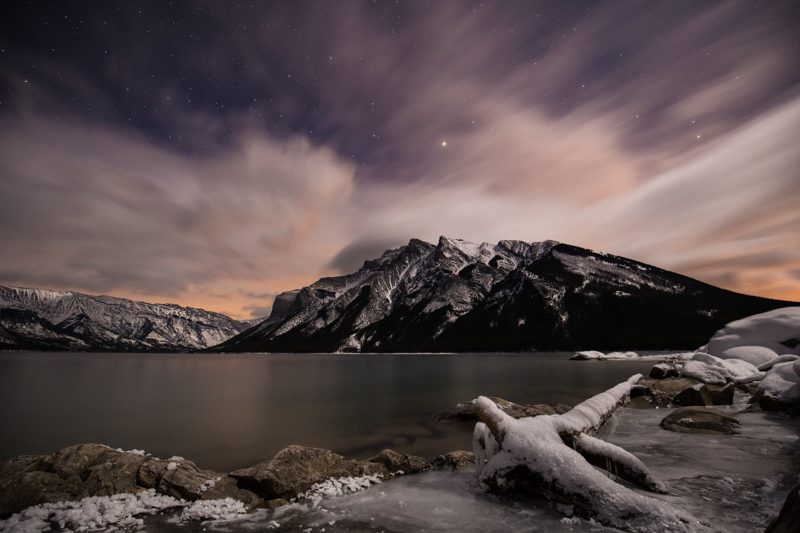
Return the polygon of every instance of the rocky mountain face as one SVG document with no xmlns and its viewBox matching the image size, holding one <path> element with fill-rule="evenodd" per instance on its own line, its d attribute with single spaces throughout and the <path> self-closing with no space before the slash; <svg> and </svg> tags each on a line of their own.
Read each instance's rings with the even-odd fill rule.
<svg viewBox="0 0 800 533">
<path fill-rule="evenodd" d="M 156 351 L 189 351 L 208 348 L 221 343 L 251 326 L 251 322 L 237 321 L 222 314 L 170 304 L 153 304 L 106 296 L 93 296 L 78 293 L 0 286 L 0 349 L 73 350 Z"/>
<path fill-rule="evenodd" d="M 442 237 L 436 245 L 415 239 L 372 260 L 353 274 L 321 279 L 307 287 L 278 295 L 270 318 L 214 348 L 218 351 L 327 352 L 343 351 L 386 352 L 511 351 L 594 349 L 658 349 L 693 348 L 702 344 L 720 327 L 737 318 L 796 303 L 753 297 L 717 288 L 690 278 L 629 259 L 551 241 L 533 243 L 505 241 L 478 244 Z"/>
</svg>

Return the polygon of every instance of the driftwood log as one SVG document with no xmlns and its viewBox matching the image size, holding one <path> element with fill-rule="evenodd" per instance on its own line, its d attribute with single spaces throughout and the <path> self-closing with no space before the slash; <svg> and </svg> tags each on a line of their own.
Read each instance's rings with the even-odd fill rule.
<svg viewBox="0 0 800 533">
<path fill-rule="evenodd" d="M 541 496 L 584 517 L 594 519 L 604 524 L 631 531 L 669 531 L 682 532 L 707 530 L 706 526 L 691 515 L 675 508 L 665 502 L 634 490 L 614 480 L 621 479 L 649 492 L 665 493 L 666 489 L 637 457 L 622 448 L 592 436 L 613 413 L 628 401 L 631 388 L 643 378 L 638 373 L 620 384 L 579 404 L 565 414 L 514 419 L 499 409 L 489 398 L 479 397 L 476 401 L 480 421 L 475 425 L 473 443 L 479 481 L 484 488 L 497 493 L 520 493 Z M 609 473 L 601 473 L 595 466 Z"/>
</svg>

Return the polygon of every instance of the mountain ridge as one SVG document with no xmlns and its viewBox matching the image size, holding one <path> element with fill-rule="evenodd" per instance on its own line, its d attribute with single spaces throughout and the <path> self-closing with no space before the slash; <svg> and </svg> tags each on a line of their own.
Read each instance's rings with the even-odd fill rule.
<svg viewBox="0 0 800 533">
<path fill-rule="evenodd" d="M 0 349 L 11 349 L 134 351 L 192 351 L 211 347 L 246 329 L 252 322 L 235 320 L 223 314 L 174 304 L 156 304 L 105 295 L 92 295 L 74 291 L 57 291 L 48 289 L 6 286 L 0 286 Z"/>
<path fill-rule="evenodd" d="M 587 349 L 665 349 L 698 347 L 718 328 L 736 318 L 795 303 L 740 294 L 634 260 L 553 241 L 532 242 L 502 240 L 495 244 L 471 242 L 442 236 L 435 245 L 415 238 L 403 246 L 385 251 L 379 258 L 368 260 L 355 273 L 322 278 L 311 285 L 277 295 L 271 317 L 216 347 L 213 351 L 336 351 L 406 352 L 521 351 Z"/>
</svg>

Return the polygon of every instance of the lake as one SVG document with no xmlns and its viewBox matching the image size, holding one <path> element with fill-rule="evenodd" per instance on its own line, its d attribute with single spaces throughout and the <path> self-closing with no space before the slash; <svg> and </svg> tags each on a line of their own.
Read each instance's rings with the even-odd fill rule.
<svg viewBox="0 0 800 533">
<path fill-rule="evenodd" d="M 124 449 L 143 449 L 158 457 L 182 456 L 205 468 L 224 471 L 251 465 L 273 456 L 282 447 L 294 443 L 327 448 L 350 457 L 366 458 L 385 448 L 431 457 L 455 449 L 471 449 L 471 425 L 436 422 L 436 414 L 482 394 L 498 396 L 520 403 L 577 403 L 639 372 L 646 373 L 654 361 L 568 361 L 569 354 L 257 354 L 235 355 L 22 353 L 0 353 L 0 418 L 4 423 L 0 461 L 20 454 L 49 453 L 73 443 L 97 442 Z"/>
</svg>

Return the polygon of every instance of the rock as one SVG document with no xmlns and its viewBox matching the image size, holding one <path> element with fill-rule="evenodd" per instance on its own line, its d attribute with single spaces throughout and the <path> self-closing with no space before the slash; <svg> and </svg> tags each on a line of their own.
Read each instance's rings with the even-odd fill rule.
<svg viewBox="0 0 800 533">
<path fill-rule="evenodd" d="M 417 456 L 402 454 L 389 449 L 385 449 L 377 455 L 369 459 L 368 462 L 381 464 L 386 468 L 388 472 L 393 474 L 401 471 L 405 474 L 411 474 L 420 472 L 431 468 L 431 464 L 424 458 Z"/>
<path fill-rule="evenodd" d="M 757 366 L 761 365 L 777 358 L 778 354 L 773 350 L 769 348 L 761 346 L 736 346 L 723 351 L 719 357 L 723 359 L 737 359 L 742 360 Z"/>
<path fill-rule="evenodd" d="M 783 354 L 774 359 L 773 359 L 762 364 L 757 367 L 759 371 L 766 371 L 770 370 L 773 366 L 779 363 L 789 362 L 793 362 L 799 360 L 800 356 L 792 354 Z"/>
<path fill-rule="evenodd" d="M 797 533 L 800 522 L 800 484 L 790 492 L 785 501 L 778 516 L 767 528 L 765 533 Z"/>
<path fill-rule="evenodd" d="M 65 448 L 51 455 L 23 456 L 8 461 L 0 467 L 0 515 L 7 515 L 37 504 L 76 500 L 91 496 L 106 496 L 122 493 L 133 493 L 152 488 L 163 494 L 187 500 L 233 498 L 243 502 L 249 510 L 259 506 L 264 502 L 255 494 L 239 487 L 236 480 L 226 475 L 198 468 L 195 464 L 187 460 L 165 461 L 135 453 L 117 451 L 100 444 L 80 444 Z"/>
<path fill-rule="evenodd" d="M 733 402 L 735 386 L 732 382 L 724 386 L 700 384 L 694 385 L 685 389 L 673 398 L 672 403 L 679 406 L 698 406 L 721 405 L 731 405 Z"/>
<path fill-rule="evenodd" d="M 490 397 L 498 406 L 502 410 L 514 418 L 519 418 L 555 414 L 563 414 L 570 410 L 569 406 L 562 404 L 517 404 L 501 398 L 495 397 Z M 477 408 L 473 399 L 472 401 L 459 404 L 454 408 L 439 414 L 437 420 L 454 420 L 472 423 L 478 421 Z"/>
<path fill-rule="evenodd" d="M 80 444 L 65 448 L 51 455 L 23 456 L 7 461 L 0 469 L 0 515 L 16 512 L 32 505 L 78 499 L 88 496 L 105 496 L 123 492 L 135 492 L 142 489 L 136 483 L 137 470 L 145 458 L 134 454 L 120 452 L 99 444 Z"/>
<path fill-rule="evenodd" d="M 667 378 L 659 380 L 648 379 L 643 381 L 643 385 L 647 386 L 655 402 L 658 407 L 667 407 L 671 404 L 674 397 L 679 393 L 687 388 L 699 383 L 698 381 L 690 378 L 680 377 L 682 378 Z"/>
<path fill-rule="evenodd" d="M 192 462 L 185 459 L 167 460 L 149 458 L 142 465 L 137 476 L 137 480 L 143 488 L 155 488 L 159 493 L 190 501 L 231 498 L 243 502 L 248 511 L 260 506 L 265 502 L 253 492 L 240 487 L 236 479 L 228 475 L 201 469 Z"/>
<path fill-rule="evenodd" d="M 736 387 L 734 383 L 730 383 L 722 387 L 715 385 L 704 385 L 703 387 L 707 392 L 711 400 L 711 405 L 732 405 L 733 403 L 734 395 Z"/>
<path fill-rule="evenodd" d="M 760 383 L 758 390 L 754 398 L 762 409 L 771 411 L 800 410 L 800 360 L 778 363 L 770 369 Z"/>
<path fill-rule="evenodd" d="M 28 455 L 14 458 L 0 465 L 0 517 L 4 517 L 28 507 L 42 503 L 53 502 L 72 498 L 75 488 L 74 484 L 62 480 L 59 476 L 46 471 L 49 467 L 52 456 L 42 455 Z"/>
<path fill-rule="evenodd" d="M 204 491 L 202 485 L 199 497 L 200 500 L 215 500 L 228 498 L 232 498 L 242 502 L 248 512 L 260 507 L 265 507 L 269 509 L 273 509 L 289 502 L 282 500 L 282 504 L 272 500 L 266 502 L 255 493 L 239 486 L 239 481 L 229 475 L 221 475 L 214 480 L 213 484 L 207 484 Z"/>
<path fill-rule="evenodd" d="M 602 360 L 606 358 L 605 353 L 594 350 L 588 350 L 586 351 L 580 351 L 575 353 L 569 360 Z"/>
<path fill-rule="evenodd" d="M 270 510 L 274 510 L 282 506 L 289 504 L 288 500 L 284 498 L 276 498 L 268 500 L 264 503 L 263 507 Z"/>
<path fill-rule="evenodd" d="M 697 384 L 683 390 L 672 399 L 672 404 L 680 406 L 707 406 L 712 404 L 711 398 L 707 390 L 703 384 Z"/>
<path fill-rule="evenodd" d="M 291 498 L 308 489 L 314 484 L 330 478 L 374 474 L 388 474 L 383 464 L 351 460 L 327 450 L 296 445 L 291 445 L 279 451 L 271 460 L 262 462 L 252 467 L 235 471 L 230 474 L 246 486 L 269 498 Z"/>
<path fill-rule="evenodd" d="M 674 377 L 678 377 L 679 373 L 678 369 L 675 365 L 666 363 L 659 363 L 652 367 L 649 373 L 649 377 L 653 379 L 662 379 Z"/>
<path fill-rule="evenodd" d="M 664 418 L 660 424 L 662 428 L 671 431 L 686 433 L 734 434 L 739 432 L 735 430 L 741 425 L 735 418 L 728 416 L 706 407 L 683 407 L 676 410 Z"/>
<path fill-rule="evenodd" d="M 448 468 L 454 470 L 475 464 L 475 457 L 473 452 L 465 451 L 453 451 L 438 456 L 434 459 L 432 464 L 434 468 Z"/>
</svg>

